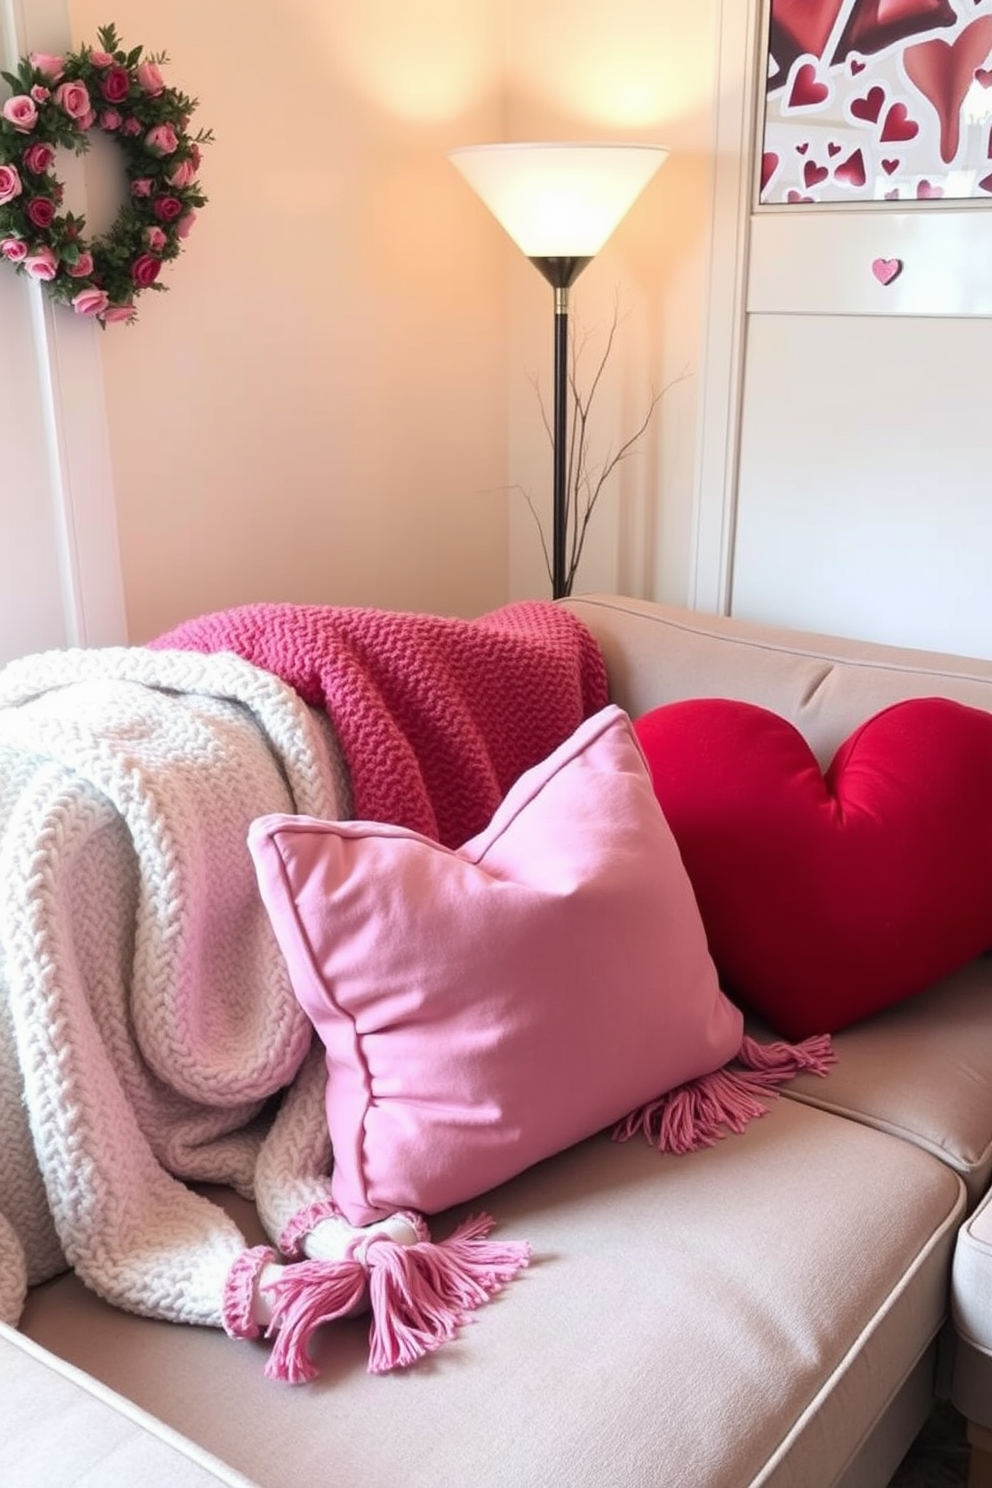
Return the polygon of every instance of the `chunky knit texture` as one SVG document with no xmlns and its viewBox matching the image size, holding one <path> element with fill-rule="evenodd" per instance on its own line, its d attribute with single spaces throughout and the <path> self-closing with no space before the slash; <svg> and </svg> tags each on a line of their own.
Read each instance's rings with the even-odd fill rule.
<svg viewBox="0 0 992 1488">
<path fill-rule="evenodd" d="M 325 1198 L 329 1158 L 321 1095 L 310 1074 L 267 1132 L 257 1119 L 267 1099 L 294 1082 L 312 1043 L 259 899 L 244 838 L 263 801 L 287 810 L 337 815 L 344 775 L 319 722 L 289 688 L 237 658 L 168 654 L 123 648 L 50 653 L 11 664 L 0 677 L 0 1210 L 19 1240 L 31 1282 L 71 1265 L 95 1291 L 124 1308 L 164 1318 L 219 1325 L 226 1274 L 246 1243 L 226 1214 L 186 1187 L 194 1179 L 229 1184 L 248 1196 L 260 1189 L 258 1168 L 275 1191 L 257 1197 L 275 1224 L 287 1224 L 293 1207 Z M 16 1321 L 17 1301 L 4 1296 L 5 1317 Z"/>
<path fill-rule="evenodd" d="M 224 611 L 187 622 L 153 642 L 154 646 L 214 652 L 229 650 L 282 678 L 312 705 L 328 711 L 349 765 L 356 818 L 401 825 L 455 848 L 483 829 L 515 779 L 550 754 L 579 723 L 608 702 L 604 659 L 589 631 L 568 611 L 549 603 L 520 601 L 473 620 L 356 608 L 259 604 Z"/>
<path fill-rule="evenodd" d="M 154 647 L 59 651 L 21 659 L 0 672 L 0 1275 L 0 1317 L 16 1323 L 26 1287 L 71 1266 L 92 1289 L 115 1305 L 158 1318 L 224 1327 L 228 1282 L 245 1263 L 246 1241 L 226 1214 L 188 1185 L 219 1182 L 253 1199 L 274 1246 L 330 1211 L 330 1148 L 325 1115 L 323 1057 L 295 997 L 260 897 L 246 843 L 248 825 L 260 814 L 287 812 L 334 818 L 375 811 L 407 817 L 433 835 L 471 833 L 515 775 L 558 743 L 606 697 L 602 661 L 587 632 L 552 606 L 516 606 L 475 623 L 264 605 L 194 623 Z"/>
</svg>

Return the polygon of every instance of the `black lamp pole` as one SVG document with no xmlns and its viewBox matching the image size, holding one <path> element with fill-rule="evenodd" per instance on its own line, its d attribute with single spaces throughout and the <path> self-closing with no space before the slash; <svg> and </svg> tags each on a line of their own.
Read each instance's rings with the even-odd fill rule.
<svg viewBox="0 0 992 1488">
<path fill-rule="evenodd" d="M 554 385 L 552 433 L 553 445 L 552 595 L 555 600 L 565 597 L 570 591 L 570 577 L 568 573 L 568 434 L 568 318 L 569 288 L 585 266 L 591 261 L 589 257 L 534 257 L 530 259 L 554 288 Z"/>
<path fill-rule="evenodd" d="M 550 143 L 508 143 L 462 147 L 449 152 L 451 160 L 555 291 L 553 442 L 553 528 L 551 573 L 553 599 L 561 599 L 571 592 L 572 583 L 569 524 L 578 514 L 569 512 L 568 471 L 568 291 L 575 279 L 607 239 L 647 183 L 668 157 L 667 149 L 652 144 Z M 560 252 L 570 247 L 583 250 L 582 255 Z"/>
</svg>

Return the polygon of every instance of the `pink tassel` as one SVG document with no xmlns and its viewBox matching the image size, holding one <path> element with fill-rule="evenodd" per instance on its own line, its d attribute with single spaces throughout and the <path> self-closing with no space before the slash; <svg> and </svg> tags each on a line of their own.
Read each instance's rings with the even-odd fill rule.
<svg viewBox="0 0 992 1488">
<path fill-rule="evenodd" d="M 274 1297 L 271 1319 L 265 1335 L 276 1339 L 264 1373 L 268 1378 L 282 1380 L 292 1384 L 310 1382 L 318 1372 L 308 1352 L 309 1339 L 320 1325 L 354 1313 L 365 1299 L 367 1275 L 364 1265 L 357 1258 L 336 1261 L 306 1261 L 288 1266 L 280 1278 L 264 1289 Z"/>
<path fill-rule="evenodd" d="M 836 1056 L 830 1037 L 826 1035 L 812 1036 L 796 1044 L 777 1042 L 763 1045 L 745 1034 L 737 1060 L 751 1070 L 775 1072 L 779 1075 L 778 1083 L 784 1083 L 799 1073 L 806 1071 L 824 1076 L 835 1062 Z"/>
<path fill-rule="evenodd" d="M 778 1098 L 779 1088 L 804 1070 L 824 1076 L 836 1059 L 829 1036 L 815 1036 L 795 1045 L 779 1042 L 763 1046 L 745 1035 L 734 1066 L 726 1066 L 684 1084 L 628 1114 L 613 1129 L 614 1140 L 625 1141 L 642 1131 L 647 1141 L 662 1151 L 681 1154 L 713 1145 L 729 1131 L 740 1134 L 750 1121 L 765 1114 L 772 1099 Z"/>
<path fill-rule="evenodd" d="M 335 1261 L 306 1261 L 287 1266 L 280 1277 L 263 1289 L 272 1299 L 272 1315 L 265 1336 L 276 1339 L 265 1371 L 267 1377 L 295 1384 L 311 1381 L 318 1375 L 307 1346 L 320 1325 L 356 1313 L 367 1301 L 371 1309 L 369 1372 L 379 1373 L 411 1364 L 453 1338 L 470 1313 L 502 1289 L 529 1262 L 530 1250 L 526 1243 L 497 1243 L 486 1240 L 494 1222 L 487 1214 L 467 1219 L 446 1241 L 436 1244 L 425 1238 L 408 1245 L 382 1234 L 356 1232 L 348 1257 Z M 410 1228 L 427 1236 L 426 1227 L 418 1216 L 409 1216 Z"/>
<path fill-rule="evenodd" d="M 384 1373 L 395 1367 L 405 1367 L 452 1339 L 471 1311 L 496 1294 L 528 1264 L 531 1249 L 524 1243 L 496 1243 L 485 1240 L 494 1224 L 490 1216 L 468 1218 L 448 1240 L 437 1244 L 425 1240 L 409 1246 L 398 1245 L 384 1237 L 374 1236 L 366 1248 L 372 1321 L 370 1336 L 370 1373 Z"/>
</svg>

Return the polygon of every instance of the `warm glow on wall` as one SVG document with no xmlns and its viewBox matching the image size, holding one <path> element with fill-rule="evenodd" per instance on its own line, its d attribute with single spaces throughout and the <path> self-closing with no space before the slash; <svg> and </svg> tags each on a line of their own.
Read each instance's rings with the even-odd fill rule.
<svg viewBox="0 0 992 1488">
<path fill-rule="evenodd" d="M 509 88 L 562 112 L 565 117 L 615 129 L 659 130 L 671 138 L 671 121 L 691 116 L 706 108 L 712 86 L 712 60 L 715 44 L 712 7 L 694 0 L 625 0 L 619 8 L 602 5 L 602 0 L 507 0 Z"/>
<path fill-rule="evenodd" d="M 349 0 L 325 9 L 322 22 L 328 53 L 352 78 L 357 90 L 390 115 L 416 122 L 438 122 L 457 117 L 503 86 L 503 0 Z"/>
</svg>

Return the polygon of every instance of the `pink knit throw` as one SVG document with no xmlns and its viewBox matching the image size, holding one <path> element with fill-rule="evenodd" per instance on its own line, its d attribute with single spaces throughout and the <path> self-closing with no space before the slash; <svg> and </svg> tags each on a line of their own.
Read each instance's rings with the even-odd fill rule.
<svg viewBox="0 0 992 1488">
<path fill-rule="evenodd" d="M 608 700 L 605 665 L 593 636 L 568 610 L 548 602 L 518 602 L 473 620 L 373 609 L 276 604 L 247 605 L 189 620 L 151 642 L 153 648 L 235 653 L 288 683 L 308 704 L 328 711 L 350 772 L 355 818 L 402 825 L 453 848 L 482 831 L 515 778 L 544 758 Z"/>
</svg>

